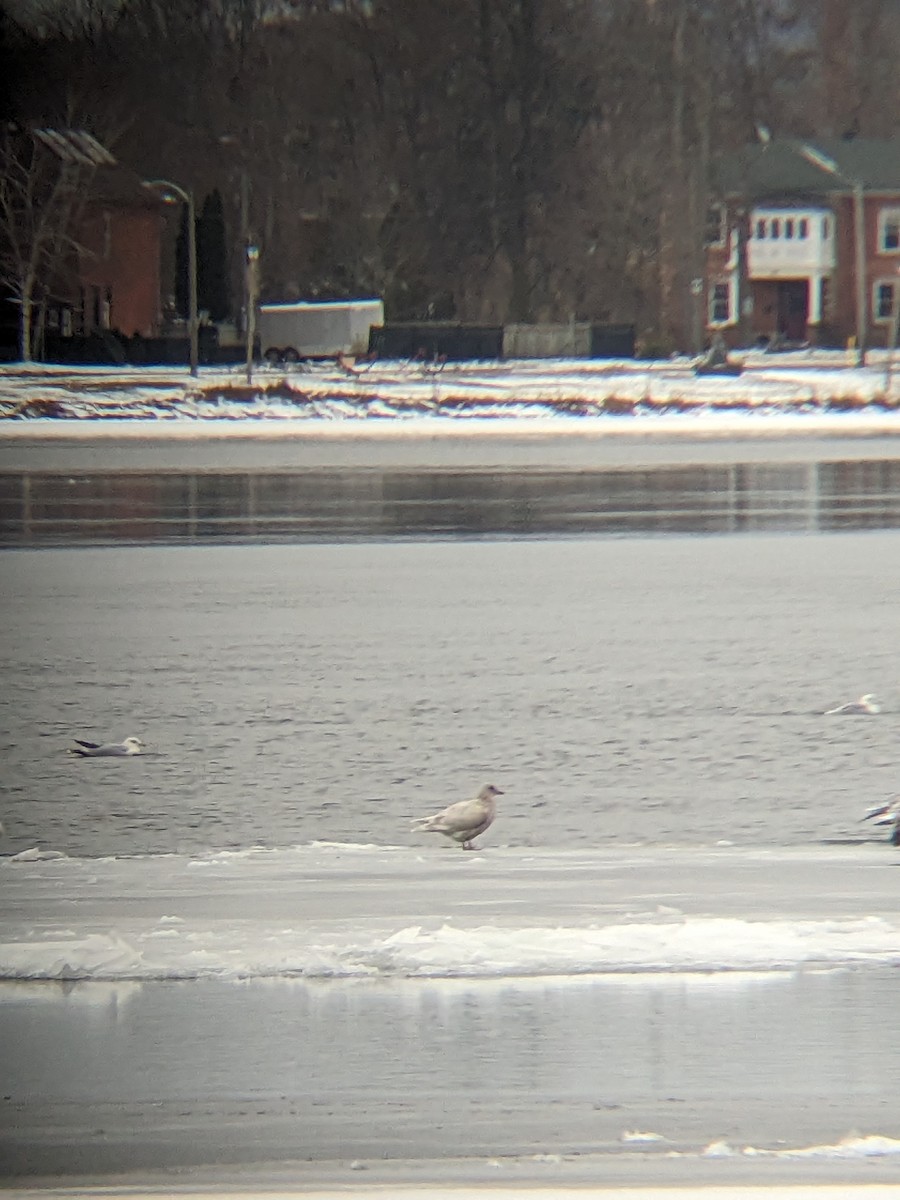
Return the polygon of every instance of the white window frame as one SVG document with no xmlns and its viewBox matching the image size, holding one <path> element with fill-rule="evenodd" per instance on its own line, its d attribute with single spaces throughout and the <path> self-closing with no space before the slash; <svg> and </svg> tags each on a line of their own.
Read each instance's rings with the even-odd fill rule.
<svg viewBox="0 0 900 1200">
<path fill-rule="evenodd" d="M 886 206 L 879 211 L 878 218 L 878 250 L 880 254 L 891 255 L 900 255 L 900 206 Z M 890 227 L 893 231 L 898 244 L 894 246 L 887 246 L 888 231 Z"/>
</svg>

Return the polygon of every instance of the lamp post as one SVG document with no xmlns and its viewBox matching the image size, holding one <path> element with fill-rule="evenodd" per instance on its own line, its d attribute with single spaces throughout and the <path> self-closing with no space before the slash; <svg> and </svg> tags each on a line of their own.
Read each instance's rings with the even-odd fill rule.
<svg viewBox="0 0 900 1200">
<path fill-rule="evenodd" d="M 175 198 L 180 199 L 187 207 L 189 313 L 188 313 L 190 373 L 194 377 L 198 376 L 199 353 L 199 334 L 197 288 L 197 258 L 195 205 L 192 191 L 184 189 L 172 181 L 158 179 L 143 182 L 143 186 L 158 193 L 166 203 L 173 203 Z"/>
<path fill-rule="evenodd" d="M 254 244 L 247 244 L 246 249 L 246 291 L 247 301 L 246 324 L 246 378 L 248 384 L 252 384 L 252 374 L 254 355 L 254 347 L 256 332 L 256 307 L 259 287 L 258 276 L 259 248 Z"/>
<path fill-rule="evenodd" d="M 832 158 L 816 148 L 802 142 L 796 148 L 797 153 L 814 166 L 844 183 L 852 189 L 854 233 L 856 290 L 856 320 L 857 366 L 865 366 L 865 358 L 867 334 L 867 294 L 864 207 L 864 185 L 860 180 L 846 175 Z"/>
</svg>

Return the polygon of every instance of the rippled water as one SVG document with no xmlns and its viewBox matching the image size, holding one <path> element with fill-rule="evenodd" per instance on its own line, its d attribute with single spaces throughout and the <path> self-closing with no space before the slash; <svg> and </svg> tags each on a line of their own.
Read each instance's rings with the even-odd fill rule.
<svg viewBox="0 0 900 1200">
<path fill-rule="evenodd" d="M 900 628 L 900 533 L 883 533 L 383 542 L 236 546 L 134 546 L 8 551 L 3 558 L 3 815 L 9 851 L 37 844 L 75 854 L 140 853 L 332 840 L 422 845 L 408 821 L 492 781 L 505 790 L 497 823 L 483 840 L 497 845 L 602 845 L 633 842 L 776 844 L 885 835 L 858 823 L 864 808 L 896 790 L 896 650 Z M 136 733 L 151 742 L 155 753 L 129 760 L 74 760 L 64 753 L 70 737 L 117 738 Z M 880 693 L 886 712 L 873 718 L 825 718 L 822 710 L 865 691 Z"/>
</svg>

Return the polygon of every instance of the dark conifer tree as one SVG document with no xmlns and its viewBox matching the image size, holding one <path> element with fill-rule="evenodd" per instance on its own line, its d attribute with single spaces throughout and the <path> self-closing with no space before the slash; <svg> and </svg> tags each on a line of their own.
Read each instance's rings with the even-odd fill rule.
<svg viewBox="0 0 900 1200">
<path fill-rule="evenodd" d="M 198 276 L 198 306 L 201 311 L 207 311 L 213 322 L 224 321 L 231 313 L 229 282 L 228 258 L 222 198 L 218 188 L 206 197 L 198 223 L 197 236 Z"/>
</svg>

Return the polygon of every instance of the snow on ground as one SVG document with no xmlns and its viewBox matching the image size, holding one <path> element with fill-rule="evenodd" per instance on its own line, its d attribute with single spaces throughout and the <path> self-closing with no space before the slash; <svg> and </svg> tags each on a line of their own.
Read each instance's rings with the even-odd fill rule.
<svg viewBox="0 0 900 1200">
<path fill-rule="evenodd" d="M 60 422 L 91 422 L 133 420 L 179 423 L 202 421 L 220 425 L 238 422 L 244 432 L 250 423 L 363 421 L 381 425 L 386 420 L 448 422 L 455 427 L 476 417 L 478 426 L 550 419 L 582 429 L 599 417 L 604 427 L 630 427 L 668 417 L 830 417 L 852 418 L 882 430 L 900 428 L 900 362 L 890 371 L 885 351 L 870 351 L 866 367 L 856 367 L 846 352 L 809 350 L 776 355 L 753 352 L 742 356 L 740 374 L 700 374 L 690 358 L 656 361 L 567 359 L 469 362 L 440 365 L 405 362 L 299 364 L 292 368 L 257 367 L 248 385 L 244 368 L 203 368 L 195 380 L 181 367 L 63 367 L 39 364 L 0 367 L 0 418 L 5 436 L 22 421 L 35 433 L 35 420 L 60 432 Z"/>
</svg>

